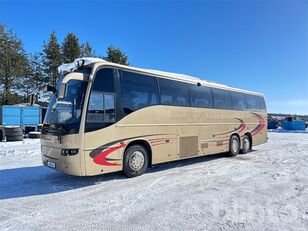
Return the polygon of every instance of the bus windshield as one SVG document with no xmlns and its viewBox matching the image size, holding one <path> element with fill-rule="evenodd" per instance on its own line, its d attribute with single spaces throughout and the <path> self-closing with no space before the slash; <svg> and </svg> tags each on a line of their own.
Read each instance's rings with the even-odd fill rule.
<svg viewBox="0 0 308 231">
<path fill-rule="evenodd" d="M 42 133 L 54 133 L 58 135 L 73 134 L 78 133 L 80 125 L 83 103 L 87 86 L 87 82 L 80 80 L 68 80 L 66 87 L 66 92 L 63 98 L 58 100 L 54 94 L 52 97 L 47 110 L 46 114 L 43 128 Z M 61 84 L 63 78 L 60 78 L 56 88 L 58 91 Z"/>
</svg>

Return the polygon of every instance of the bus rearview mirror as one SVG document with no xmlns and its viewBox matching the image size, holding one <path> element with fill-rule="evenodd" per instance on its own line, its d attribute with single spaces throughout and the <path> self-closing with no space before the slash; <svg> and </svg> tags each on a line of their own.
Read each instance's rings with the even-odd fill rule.
<svg viewBox="0 0 308 231">
<path fill-rule="evenodd" d="M 48 85 L 46 85 L 44 89 L 45 92 L 53 92 L 56 96 L 57 91 L 55 87 Z"/>
<path fill-rule="evenodd" d="M 30 106 L 33 106 L 34 102 L 34 94 L 30 94 L 29 100 Z"/>
</svg>

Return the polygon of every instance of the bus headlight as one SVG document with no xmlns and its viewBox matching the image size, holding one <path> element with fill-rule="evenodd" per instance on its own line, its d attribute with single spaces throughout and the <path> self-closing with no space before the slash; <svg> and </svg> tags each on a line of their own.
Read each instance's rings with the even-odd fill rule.
<svg viewBox="0 0 308 231">
<path fill-rule="evenodd" d="M 70 156 L 78 154 L 79 150 L 80 149 L 62 149 L 61 151 L 61 155 L 64 156 Z"/>
</svg>

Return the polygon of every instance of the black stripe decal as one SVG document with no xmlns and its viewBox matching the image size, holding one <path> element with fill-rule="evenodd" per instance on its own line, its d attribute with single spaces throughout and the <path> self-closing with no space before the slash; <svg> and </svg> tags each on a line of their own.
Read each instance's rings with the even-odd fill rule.
<svg viewBox="0 0 308 231">
<path fill-rule="evenodd" d="M 238 118 L 234 118 L 240 121 L 242 123 L 239 125 L 240 126 L 231 131 L 223 133 L 217 134 L 215 134 L 215 136 L 218 135 L 225 135 L 236 131 L 240 129 L 242 125 L 242 124 L 244 121 Z"/>
<path fill-rule="evenodd" d="M 123 139 L 118 140 L 104 144 L 105 145 L 100 146 L 92 151 L 91 150 L 90 157 L 93 158 L 97 155 L 103 151 L 107 148 L 111 146 L 120 142 L 132 139 L 140 138 L 145 137 L 161 135 L 169 135 L 167 134 L 149 134 L 151 135 L 147 135 L 131 137 Z"/>
</svg>

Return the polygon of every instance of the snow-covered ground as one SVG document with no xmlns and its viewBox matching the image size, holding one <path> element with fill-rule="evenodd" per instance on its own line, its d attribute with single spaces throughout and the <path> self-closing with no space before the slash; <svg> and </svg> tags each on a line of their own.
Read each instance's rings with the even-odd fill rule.
<svg viewBox="0 0 308 231">
<path fill-rule="evenodd" d="M 253 152 L 233 158 L 227 158 L 222 154 L 211 156 L 159 165 L 154 167 L 141 177 L 128 179 L 117 173 L 94 177 L 71 177 L 41 166 L 39 140 L 27 140 L 23 142 L 7 143 L 0 143 L 0 230 L 83 230 L 190 230 L 308 230 L 308 134 L 294 133 L 276 133 L 270 132 L 268 143 L 255 147 Z"/>
</svg>

